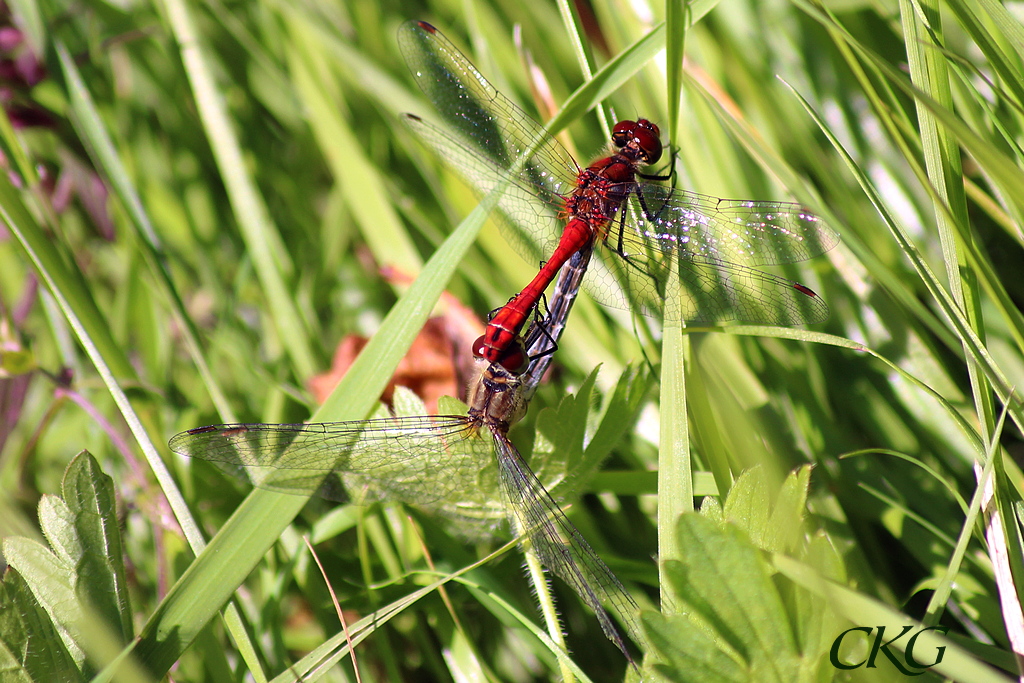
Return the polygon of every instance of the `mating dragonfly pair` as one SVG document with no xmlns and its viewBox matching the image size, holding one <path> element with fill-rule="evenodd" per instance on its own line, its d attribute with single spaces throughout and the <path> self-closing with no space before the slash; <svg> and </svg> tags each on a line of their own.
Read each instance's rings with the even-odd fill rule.
<svg viewBox="0 0 1024 683">
<path fill-rule="evenodd" d="M 501 223 L 511 242 L 533 262 L 547 258 L 536 277 L 489 320 L 486 332 L 472 347 L 482 367 L 469 388 L 469 414 L 375 419 L 338 423 L 277 425 L 241 424 L 202 427 L 178 434 L 169 441 L 172 451 L 247 472 L 256 486 L 307 495 L 322 489 L 329 476 L 372 478 L 385 496 L 423 503 L 422 481 L 437 482 L 437 496 L 456 489 L 460 462 L 494 458 L 513 531 L 527 540 L 546 568 L 568 583 L 596 613 L 605 633 L 632 663 L 633 659 L 607 609 L 611 608 L 633 639 L 642 643 L 636 602 L 569 521 L 508 438 L 509 427 L 521 417 L 550 359 L 593 254 L 595 260 L 587 287 L 602 303 L 660 316 L 666 296 L 678 296 L 682 303 L 674 317 L 689 323 L 714 324 L 728 320 L 775 325 L 813 324 L 827 318 L 827 306 L 810 288 L 755 268 L 806 260 L 835 246 L 839 235 L 799 205 L 774 202 L 723 200 L 648 182 L 641 169 L 659 161 L 663 152 L 658 127 L 644 119 L 620 122 L 613 128 L 612 151 L 584 169 L 541 126 L 489 83 L 462 53 L 426 22 L 409 22 L 400 29 L 399 44 L 416 81 L 441 116 L 443 129 L 409 113 L 404 120 L 451 166 L 483 194 L 500 187 Z M 538 303 L 556 275 L 558 279 L 545 316 L 537 314 Z"/>
</svg>

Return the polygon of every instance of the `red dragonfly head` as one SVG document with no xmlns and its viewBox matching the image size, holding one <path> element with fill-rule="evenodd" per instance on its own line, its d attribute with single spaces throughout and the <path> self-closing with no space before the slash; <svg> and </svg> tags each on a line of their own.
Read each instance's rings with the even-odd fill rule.
<svg viewBox="0 0 1024 683">
<path fill-rule="evenodd" d="M 497 357 L 488 342 L 486 333 L 475 340 L 472 346 L 472 354 L 479 359 L 486 359 L 499 365 L 513 375 L 519 375 L 527 370 L 532 360 L 518 339 L 512 342 Z"/>
<path fill-rule="evenodd" d="M 657 125 L 645 119 L 639 119 L 635 121 L 629 120 L 620 121 L 613 127 L 612 140 L 614 145 L 629 156 L 648 164 L 654 164 L 660 159 L 663 149 L 660 137 L 660 131 Z"/>
</svg>

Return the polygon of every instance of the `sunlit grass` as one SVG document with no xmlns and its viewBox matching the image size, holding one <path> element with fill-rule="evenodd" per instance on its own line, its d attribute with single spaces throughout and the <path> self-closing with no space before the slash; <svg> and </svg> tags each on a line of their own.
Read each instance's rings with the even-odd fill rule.
<svg viewBox="0 0 1024 683">
<path fill-rule="evenodd" d="M 942 624 L 971 657 L 953 649 L 936 670 L 955 680 L 983 680 L 982 661 L 1009 668 L 1021 626 L 1002 614 L 1020 584 L 1020 400 L 1008 398 L 1024 382 L 1021 259 L 1021 26 L 999 6 L 949 2 L 928 32 L 915 5 L 884 16 L 866 5 L 831 14 L 815 3 L 695 3 L 689 28 L 659 25 L 666 8 L 600 3 L 579 29 L 567 27 L 556 5 L 303 3 L 191 4 L 169 1 L 127 13 L 100 4 L 66 16 L 56 3 L 17 3 L 26 39 L 45 59 L 49 78 L 15 90 L 18 105 L 46 106 L 53 125 L 24 129 L 25 111 L 8 108 L 19 129 L 0 127 L 11 182 L 1 181 L 0 211 L 11 236 L 0 244 L 0 337 L 6 430 L 0 453 L 4 536 L 29 535 L 39 494 L 60 492 L 60 471 L 79 449 L 95 454 L 119 491 L 137 656 L 159 677 L 198 681 L 322 674 L 319 658 L 345 643 L 327 593 L 298 536 L 310 532 L 358 641 L 359 666 L 378 680 L 548 679 L 567 669 L 550 650 L 515 548 L 453 579 L 441 594 L 433 582 L 466 569 L 509 540 L 499 525 L 483 538 L 448 520 L 401 507 L 343 508 L 244 488 L 166 452 L 166 439 L 179 430 L 215 422 L 357 419 L 367 415 L 443 288 L 482 316 L 521 288 L 537 267 L 518 258 L 490 223 L 479 229 L 478 199 L 400 123 L 399 114 L 427 110 L 394 44 L 400 22 L 421 17 L 440 27 L 496 85 L 530 111 L 565 106 L 561 141 L 583 161 L 603 146 L 609 120 L 640 115 L 663 124 L 680 186 L 722 197 L 799 201 L 829 221 L 843 239 L 826 257 L 772 271 L 808 284 L 830 304 L 831 318 L 813 329 L 729 328 L 672 335 L 663 347 L 660 325 L 581 300 L 555 359 L 558 370 L 512 438 L 528 451 L 582 532 L 648 611 L 653 637 L 651 659 L 704 681 L 701 661 L 725 661 L 738 672 L 829 679 L 831 642 L 852 626 Z M 612 681 L 627 675 L 625 662 L 572 592 L 555 585 L 577 675 Z M 599 416 L 627 433 L 582 457 L 610 454 L 599 479 L 563 477 L 580 463 L 560 462 L 559 438 Z M 353 332 L 374 338 L 343 385 L 319 411 L 306 388 L 310 376 L 327 370 L 336 344 Z M 738 609 L 756 597 L 767 624 L 793 632 L 768 648 Z M 599 364 L 592 410 L 545 412 L 582 387 Z M 78 200 L 65 207 L 37 177 L 74 181 Z M 99 231 L 105 215 L 89 169 L 106 180 L 113 235 Z M 616 401 L 615 387 L 649 380 L 641 402 Z M 668 514 L 705 501 L 708 525 Z M 680 72 L 665 67 L 661 46 L 687 55 Z M 897 674 L 881 657 L 877 669 L 854 675 L 890 681 Z M 87 641 L 94 671 L 116 654 Z M 587 111 L 602 88 L 610 90 L 601 117 Z M 61 385 L 27 367 L 74 373 Z M 584 83 L 582 59 L 600 79 L 570 99 Z M 992 477 L 990 500 L 977 496 L 981 473 Z M 327 679 L 353 680 L 347 658 Z M 710 567 L 741 567 L 715 584 Z M 198 562 L 191 554 L 223 529 Z M 679 126 L 669 121 L 679 98 Z"/>
</svg>

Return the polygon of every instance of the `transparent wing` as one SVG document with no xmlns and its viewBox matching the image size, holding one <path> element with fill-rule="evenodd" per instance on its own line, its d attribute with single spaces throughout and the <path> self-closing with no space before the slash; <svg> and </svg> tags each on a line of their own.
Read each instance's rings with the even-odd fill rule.
<svg viewBox="0 0 1024 683">
<path fill-rule="evenodd" d="M 550 194 L 559 195 L 573 187 L 579 170 L 573 159 L 558 142 L 545 132 L 541 125 L 493 87 L 461 52 L 433 27 L 426 23 L 413 21 L 405 23 L 399 30 L 398 42 L 405 59 L 419 86 L 460 142 L 459 148 L 469 148 L 472 152 L 500 168 L 509 169 L 530 149 L 522 175 L 528 184 L 546 188 Z"/>
<path fill-rule="evenodd" d="M 607 305 L 669 320 L 681 320 L 690 324 L 711 325 L 727 322 L 788 326 L 819 323 L 829 318 L 829 310 L 823 299 L 806 286 L 788 279 L 738 264 L 675 252 L 679 262 L 673 266 L 671 256 L 649 250 L 631 253 L 625 259 L 602 249 L 601 258 L 592 260 L 593 276 L 586 278 L 585 285 L 594 298 Z M 665 308 L 666 295 L 675 282 L 679 292 L 680 306 L 676 311 Z"/>
<path fill-rule="evenodd" d="M 505 219 L 502 223 L 506 236 L 518 253 L 534 264 L 546 256 L 557 242 L 563 224 L 555 218 L 564 207 L 563 197 L 573 190 L 580 169 L 573 158 L 540 124 L 492 86 L 457 48 L 432 26 L 423 22 L 408 22 L 399 29 L 398 41 L 406 61 L 418 85 L 432 103 L 444 126 L 443 130 L 414 115 L 405 115 L 406 123 L 452 168 L 480 192 L 486 193 L 507 179 L 509 186 L 499 205 Z"/>
<path fill-rule="evenodd" d="M 636 183 L 630 191 L 626 209 L 625 229 L 617 230 L 622 222 L 612 221 L 607 241 L 610 248 L 619 249 L 628 254 L 646 249 L 669 255 L 678 254 L 695 259 L 736 262 L 756 266 L 774 265 L 803 261 L 827 252 L 839 243 L 839 235 L 821 219 L 799 204 L 769 201 L 731 200 L 649 183 Z"/>
<path fill-rule="evenodd" d="M 568 584 L 595 613 L 606 636 L 632 661 L 632 657 L 606 609 L 610 605 L 636 642 L 643 642 L 638 620 L 639 607 L 605 563 L 596 555 L 576 528 L 568 519 L 505 435 L 492 429 L 502 487 L 508 499 L 516 533 L 525 534 L 544 566 Z"/>
<path fill-rule="evenodd" d="M 606 221 L 591 221 L 601 248 L 586 288 L 608 305 L 662 317 L 665 297 L 675 272 L 685 300 L 682 312 L 666 317 L 704 325 L 735 321 L 755 324 L 792 325 L 816 323 L 828 318 L 827 305 L 804 285 L 752 268 L 801 261 L 826 252 L 837 244 L 840 236 L 826 223 L 797 204 L 766 201 L 728 200 L 645 182 L 630 182 L 604 192 L 627 199 Z M 486 193 L 504 181 L 509 185 L 500 203 L 506 237 L 530 263 L 550 257 L 566 223 L 556 218 L 564 208 L 564 200 L 576 187 L 579 168 L 569 154 L 539 124 L 497 91 L 448 40 L 427 23 L 410 21 L 401 28 L 398 41 L 415 78 L 447 126 L 443 131 L 410 114 L 406 119 L 412 129 L 473 186 Z M 517 168 L 516 159 L 526 154 L 526 165 Z"/>
<path fill-rule="evenodd" d="M 828 308 L 824 301 L 805 285 L 750 267 L 798 262 L 826 252 L 837 244 L 840 236 L 823 221 L 798 204 L 766 201 L 728 200 L 648 183 L 635 183 L 621 211 L 601 228 L 599 259 L 585 285 L 595 298 L 610 306 L 695 324 L 716 324 L 729 321 L 787 326 L 818 323 L 828 318 Z M 672 284 L 675 271 L 683 305 L 678 313 L 665 312 L 665 296 Z"/>
<path fill-rule="evenodd" d="M 202 427 L 181 433 L 170 439 L 170 448 L 178 454 L 209 461 L 235 476 L 241 474 L 255 486 L 291 494 L 311 495 L 315 493 L 334 500 L 391 499 L 445 508 L 449 512 L 457 512 L 456 492 L 480 489 L 482 473 L 493 460 L 493 446 L 476 433 L 474 421 L 464 416 L 399 417 L 335 423 L 285 424 L 231 424 Z"/>
<path fill-rule="evenodd" d="M 428 144 L 446 164 L 482 195 L 503 184 L 505 188 L 498 202 L 498 208 L 503 219 L 500 223 L 505 237 L 515 251 L 530 263 L 535 264 L 547 257 L 554 248 L 565 224 L 557 217 L 564 207 L 564 198 L 554 190 L 566 182 L 536 183 L 531 176 L 533 170 L 525 170 L 511 177 L 507 169 L 474 152 L 443 130 L 426 122 L 416 116 L 407 114 L 404 119 L 421 140 Z"/>
</svg>

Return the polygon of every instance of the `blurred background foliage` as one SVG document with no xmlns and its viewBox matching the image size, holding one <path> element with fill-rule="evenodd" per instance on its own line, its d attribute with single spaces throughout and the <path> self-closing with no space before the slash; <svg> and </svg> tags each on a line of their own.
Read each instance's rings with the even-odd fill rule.
<svg viewBox="0 0 1024 683">
<path fill-rule="evenodd" d="M 971 656 L 952 654 L 935 671 L 956 680 L 978 680 L 980 660 L 1016 672 L 1012 641 L 1019 652 L 1021 402 L 1012 392 L 1024 382 L 1021 249 L 1024 34 L 1020 3 L 733 0 L 664 6 L 644 3 L 399 2 L 61 2 L 9 1 L 0 27 L 4 225 L 0 249 L 0 469 L 4 536 L 33 535 L 40 495 L 61 492 L 61 474 L 74 453 L 87 448 L 115 482 L 130 600 L 125 638 L 141 635 L 135 653 L 155 675 L 182 680 L 265 680 L 300 660 L 310 676 L 350 681 L 350 664 L 318 670 L 303 655 L 342 633 L 323 583 L 298 535 L 310 533 L 349 620 L 388 606 L 398 612 L 356 648 L 365 675 L 385 680 L 544 680 L 558 675 L 557 658 L 512 610 L 539 622 L 515 549 L 471 571 L 471 580 L 405 605 L 414 590 L 477 561 L 508 540 L 504 529 L 470 543 L 456 523 L 399 506 L 337 509 L 312 500 L 282 535 L 244 506 L 231 523 L 259 537 L 225 534 L 220 556 L 183 575 L 202 542 L 220 529 L 248 492 L 208 468 L 170 455 L 164 445 L 173 433 L 209 422 L 303 421 L 316 409 L 314 378 L 347 366 L 407 290 L 426 263 L 479 200 L 399 122 L 399 113 L 426 111 L 394 42 L 401 21 L 423 18 L 441 28 L 498 88 L 544 121 L 598 68 L 625 54 L 629 77 L 605 99 L 602 117 L 581 113 L 559 138 L 581 160 L 602 149 L 610 121 L 640 115 L 658 122 L 673 151 L 678 185 L 715 196 L 800 201 L 828 220 L 844 240 L 824 258 L 775 270 L 809 285 L 830 304 L 831 318 L 811 331 L 731 327 L 688 331 L 682 352 L 663 357 L 660 325 L 580 299 L 557 355 L 555 371 L 513 437 L 534 461 L 583 533 L 648 611 L 669 604 L 664 616 L 649 615 L 657 674 L 671 680 L 714 680 L 690 655 L 714 651 L 740 668 L 720 680 L 770 680 L 718 610 L 775 586 L 780 596 L 771 630 L 790 628 L 794 639 L 776 663 L 776 678 L 894 680 L 889 662 L 840 673 L 828 660 L 829 646 L 846 627 L 912 619 L 943 626 Z M 464 257 L 452 261 L 433 334 L 418 342 L 397 380 L 429 400 L 461 391 L 464 358 L 485 314 L 521 288 L 534 272 L 488 223 Z M 595 681 L 634 675 L 571 591 L 555 588 L 573 659 Z M 602 420 L 628 426 L 601 472 L 545 464 L 566 427 L 559 416 L 595 431 Z M 720 541 L 724 584 L 737 590 L 715 594 L 695 559 L 715 560 L 705 547 L 660 549 L 669 538 Z M 405 348 L 390 349 L 360 366 L 364 401 L 377 397 Z M 680 453 L 694 493 L 659 487 L 659 450 Z M 659 379 L 669 366 L 686 374 L 684 396 L 667 404 Z M 107 666 L 113 653 L 87 646 L 75 665 L 83 675 Z M 787 559 L 851 591 L 824 597 Z M 719 530 L 665 513 L 695 504 Z M 550 412 L 579 389 L 587 411 Z M 658 442 L 666 419 L 686 429 L 675 443 Z M 644 397 L 635 404 L 614 400 L 616 386 Z M 384 327 L 407 347 L 415 331 Z M 206 621 L 233 594 L 223 621 Z M 317 413 L 320 419 L 356 419 L 363 414 Z M 753 557 L 765 576 L 745 574 Z M 845 661 L 864 660 L 864 642 Z"/>
</svg>

